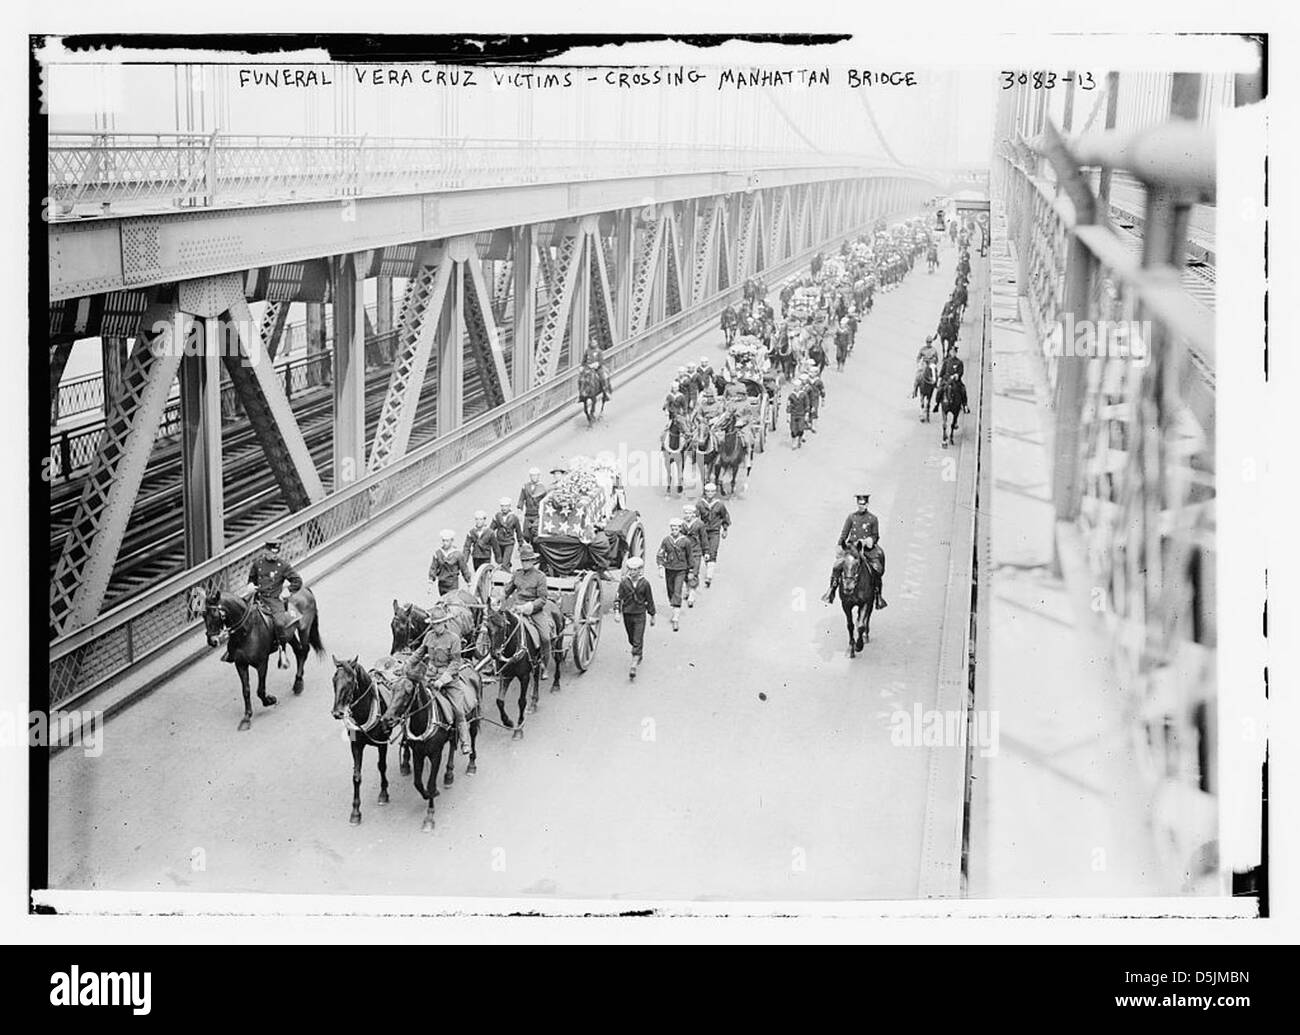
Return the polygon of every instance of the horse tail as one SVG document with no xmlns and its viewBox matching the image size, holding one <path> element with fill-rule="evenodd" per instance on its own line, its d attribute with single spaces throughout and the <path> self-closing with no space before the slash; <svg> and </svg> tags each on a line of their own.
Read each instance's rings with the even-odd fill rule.
<svg viewBox="0 0 1300 1035">
<path fill-rule="evenodd" d="M 308 631 L 308 644 L 315 653 L 318 659 L 323 658 L 325 651 L 320 635 L 319 622 L 318 614 L 313 616 L 312 622 Z"/>
</svg>

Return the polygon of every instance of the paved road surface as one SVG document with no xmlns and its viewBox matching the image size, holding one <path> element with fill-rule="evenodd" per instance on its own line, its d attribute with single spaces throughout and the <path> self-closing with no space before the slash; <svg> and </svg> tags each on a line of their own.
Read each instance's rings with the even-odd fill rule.
<svg viewBox="0 0 1300 1035">
<path fill-rule="evenodd" d="M 629 684 L 622 623 L 608 619 L 594 666 L 582 676 L 566 664 L 562 694 L 545 695 L 521 742 L 485 724 L 476 777 L 464 776 L 438 799 L 436 832 L 420 833 L 423 805 L 391 756 L 392 805 L 378 807 L 374 753 L 366 755 L 360 827 L 349 827 L 350 755 L 331 707 L 331 664 L 309 661 L 306 693 L 293 699 L 284 673 L 271 669 L 278 707 L 256 710 L 252 732 L 236 733 L 241 706 L 235 672 L 212 655 L 108 724 L 101 758 L 65 750 L 51 765 L 51 886 L 58 888 L 682 899 L 909 898 L 917 893 L 928 749 L 890 745 L 890 712 L 933 706 L 954 488 L 944 464 L 975 444 L 969 431 L 955 450 L 941 451 L 939 423 L 920 424 L 908 396 L 914 355 L 951 289 L 954 251 L 945 245 L 940 272 L 927 276 L 922 262 L 896 292 L 880 296 L 843 374 L 827 368 L 828 399 L 819 428 L 802 451 L 791 451 L 785 420 L 756 462 L 747 494 L 732 504 L 735 527 L 722 552 L 716 581 L 674 635 L 664 617 L 649 634 L 641 677 Z M 721 357 L 719 331 L 709 331 L 618 392 L 605 418 L 589 431 L 579 415 L 383 543 L 315 585 L 328 650 L 371 660 L 387 651 L 390 600 L 422 596 L 425 570 L 440 527 L 465 528 L 472 511 L 518 489 L 528 468 L 580 453 L 656 448 L 664 386 L 672 368 L 704 352 Z M 840 525 L 862 487 L 870 490 L 889 558 L 886 611 L 877 615 L 866 655 L 849 661 L 841 612 L 820 602 Z M 628 500 L 646 519 L 651 553 L 683 500 L 653 487 L 632 487 Z"/>
</svg>

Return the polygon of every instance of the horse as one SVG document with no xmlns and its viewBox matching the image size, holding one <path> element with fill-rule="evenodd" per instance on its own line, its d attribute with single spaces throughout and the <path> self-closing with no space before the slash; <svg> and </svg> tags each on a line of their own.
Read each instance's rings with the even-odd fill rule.
<svg viewBox="0 0 1300 1035">
<path fill-rule="evenodd" d="M 582 404 L 585 416 L 589 425 L 595 420 L 598 415 L 596 405 L 599 401 L 600 415 L 602 415 L 606 399 L 603 382 L 600 372 L 589 365 L 584 364 L 580 370 L 578 382 L 579 398 Z"/>
<path fill-rule="evenodd" d="M 955 436 L 957 429 L 958 416 L 962 405 L 962 387 L 960 379 L 954 376 L 950 376 L 939 386 L 939 401 L 942 412 L 942 446 L 946 448 L 955 441 Z M 949 429 L 948 415 L 952 416 L 951 431 Z"/>
<path fill-rule="evenodd" d="M 735 486 L 740 467 L 744 463 L 746 484 L 752 467 L 752 449 L 741 434 L 737 425 L 735 412 L 729 412 L 721 418 L 719 430 L 721 434 L 717 444 L 713 470 L 708 480 L 714 482 L 721 496 L 728 495 L 723 483 L 724 476 L 730 471 L 731 477 L 731 494 L 735 495 Z"/>
<path fill-rule="evenodd" d="M 479 629 L 476 642 L 476 653 L 481 658 L 491 658 L 495 661 L 498 684 L 497 705 L 502 725 L 513 730 L 512 739 L 519 739 L 523 737 L 528 690 L 532 688 L 530 711 L 536 712 L 544 660 L 540 644 L 535 644 L 525 629 L 525 620 L 511 610 L 495 608 L 489 611 Z M 560 671 L 563 655 L 563 632 L 565 621 L 563 612 L 556 612 L 559 617 L 552 641 L 552 658 L 554 662 L 554 674 L 551 693 L 560 691 Z M 505 701 L 507 690 L 514 680 L 520 684 L 517 725 L 506 714 Z"/>
<path fill-rule="evenodd" d="M 390 624 L 392 639 L 390 654 L 397 655 L 413 648 L 418 645 L 428 628 L 428 611 L 414 603 L 400 605 L 396 599 L 392 600 L 393 614 Z M 454 621 L 461 635 L 464 653 L 471 647 L 479 624 L 479 616 L 483 606 L 471 590 L 457 589 L 444 594 L 440 598 L 452 611 Z"/>
<path fill-rule="evenodd" d="M 438 794 L 436 783 L 444 747 L 448 748 L 443 786 L 453 785 L 455 753 L 458 737 L 453 708 L 445 696 L 433 692 L 422 683 L 403 677 L 397 685 L 392 702 L 380 721 L 402 723 L 404 732 L 403 746 L 410 748 L 413 765 L 413 782 L 417 792 L 428 802 L 421 831 L 430 833 L 434 828 L 434 799 Z M 464 666 L 454 678 L 463 681 L 473 699 L 469 714 L 465 716 L 470 733 L 470 756 L 467 773 L 476 773 L 476 744 L 480 720 L 479 704 L 482 694 L 482 681 L 473 666 Z M 432 762 L 427 790 L 422 779 L 425 760 Z"/>
<path fill-rule="evenodd" d="M 391 690 L 372 673 L 366 670 L 355 657 L 346 661 L 332 657 L 335 667 L 333 679 L 334 697 L 332 712 L 334 719 L 346 721 L 353 762 L 352 782 L 353 794 L 350 822 L 354 826 L 361 823 L 360 797 L 361 773 L 365 749 L 368 745 L 376 747 L 378 756 L 377 766 L 381 781 L 378 805 L 388 805 L 389 799 L 386 760 L 390 741 L 381 721 L 384 712 L 391 703 Z"/>
<path fill-rule="evenodd" d="M 914 382 L 914 397 L 919 394 L 921 399 L 921 413 L 920 420 L 924 422 L 930 422 L 932 398 L 937 382 L 937 362 L 933 360 L 927 362 L 923 360 L 918 364 Z"/>
<path fill-rule="evenodd" d="M 207 642 L 210 647 L 218 647 L 222 631 L 229 630 L 227 647 L 240 679 L 245 709 L 237 730 L 246 732 L 251 726 L 252 713 L 248 669 L 255 669 L 258 679 L 257 694 L 265 708 L 275 705 L 278 699 L 266 692 L 266 672 L 270 654 L 277 649 L 273 619 L 264 614 L 261 608 L 238 596 L 213 589 L 207 592 L 204 608 L 204 620 Z M 297 666 L 292 692 L 298 696 L 303 690 L 303 670 L 309 649 L 319 658 L 324 654 L 315 599 L 310 590 L 303 588 L 290 596 L 288 603 L 298 618 L 286 641 L 295 655 Z M 281 653 L 279 667 L 286 667 Z"/>
<path fill-rule="evenodd" d="M 694 457 L 702 485 L 715 480 L 714 475 L 717 463 L 719 441 L 714 429 L 714 422 L 701 416 L 695 423 L 691 443 L 691 451 Z"/>
<path fill-rule="evenodd" d="M 822 337 L 819 335 L 813 338 L 808 348 L 808 358 L 812 359 L 818 366 L 818 374 L 821 375 L 828 363 L 828 358 L 822 341 Z"/>
<path fill-rule="evenodd" d="M 666 495 L 671 495 L 674 467 L 677 472 L 677 493 L 681 494 L 684 490 L 685 470 L 688 459 L 694 457 L 690 429 L 690 422 L 684 415 L 673 413 L 661 436 L 660 446 L 667 474 Z"/>
<path fill-rule="evenodd" d="M 859 541 L 846 550 L 843 560 L 836 563 L 840 573 L 839 596 L 846 623 L 849 658 L 855 657 L 869 640 L 871 613 L 875 606 L 876 590 L 876 575 L 861 555 L 863 543 Z"/>
</svg>

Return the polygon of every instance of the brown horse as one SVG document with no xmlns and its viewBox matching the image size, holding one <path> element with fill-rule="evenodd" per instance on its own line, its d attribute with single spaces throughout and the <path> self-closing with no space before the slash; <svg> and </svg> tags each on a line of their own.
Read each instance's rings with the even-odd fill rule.
<svg viewBox="0 0 1300 1035">
<path fill-rule="evenodd" d="M 828 603 L 832 601 L 837 590 L 846 622 L 849 658 L 855 657 L 869 640 L 871 615 L 876 599 L 876 574 L 862 557 L 864 540 L 851 544 L 833 568 L 830 589 L 823 600 Z"/>
<path fill-rule="evenodd" d="M 378 752 L 377 766 L 381 781 L 378 804 L 386 806 L 389 802 L 386 762 L 389 743 L 389 732 L 382 722 L 383 713 L 390 706 L 392 695 L 387 682 L 376 671 L 367 671 L 355 658 L 344 660 L 333 657 L 335 672 L 333 677 L 334 697 L 332 713 L 334 719 L 345 721 L 353 760 L 352 784 L 353 794 L 350 823 L 354 825 L 361 823 L 360 794 L 362 764 L 366 746 L 374 746 Z"/>
<path fill-rule="evenodd" d="M 741 433 L 738 426 L 735 412 L 728 412 L 719 421 L 716 454 L 710 475 L 706 480 L 716 484 L 719 494 L 724 497 L 729 494 L 724 487 L 723 480 L 729 471 L 731 478 L 730 494 L 734 496 L 740 467 L 745 465 L 745 485 L 752 468 L 752 449 Z"/>
<path fill-rule="evenodd" d="M 283 643 L 278 643 L 273 619 L 259 606 L 236 595 L 215 590 L 207 591 L 203 613 L 207 642 L 210 647 L 219 646 L 222 633 L 228 632 L 228 650 L 240 679 L 245 709 L 238 731 L 250 729 L 252 714 L 250 692 L 249 669 L 255 669 L 258 678 L 257 695 L 265 707 L 276 705 L 277 699 L 266 692 L 266 670 L 271 653 L 287 644 L 293 651 L 297 664 L 293 694 L 302 694 L 304 665 L 310 649 L 320 658 L 324 653 L 315 598 L 306 587 L 289 596 L 288 609 L 298 617 Z M 280 667 L 285 667 L 281 656 Z"/>
<path fill-rule="evenodd" d="M 588 424 L 593 423 L 597 416 L 602 415 L 607 398 L 603 378 L 599 370 L 588 364 L 584 364 L 579 373 L 578 383 L 579 395 Z M 596 409 L 599 403 L 599 415 Z"/>
</svg>

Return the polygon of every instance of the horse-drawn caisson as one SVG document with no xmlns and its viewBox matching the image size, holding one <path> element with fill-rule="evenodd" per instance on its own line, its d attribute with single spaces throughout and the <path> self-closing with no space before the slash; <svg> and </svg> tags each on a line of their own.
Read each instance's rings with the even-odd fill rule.
<svg viewBox="0 0 1300 1035">
<path fill-rule="evenodd" d="M 645 557 L 645 531 L 638 511 L 628 510 L 621 478 L 612 462 L 581 457 L 573 459 L 543 500 L 537 533 L 532 542 L 538 568 L 546 580 L 546 595 L 559 609 L 563 624 L 550 649 L 557 662 L 552 689 L 559 689 L 559 659 L 568 649 L 578 670 L 587 670 L 598 646 L 602 619 L 615 599 L 609 571 L 619 569 L 629 556 Z M 507 597 L 515 574 L 495 566 L 483 564 L 474 575 L 474 594 L 489 609 L 485 624 L 490 637 L 498 632 L 507 638 L 512 632 L 493 619 L 509 601 Z"/>
</svg>

